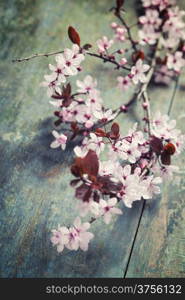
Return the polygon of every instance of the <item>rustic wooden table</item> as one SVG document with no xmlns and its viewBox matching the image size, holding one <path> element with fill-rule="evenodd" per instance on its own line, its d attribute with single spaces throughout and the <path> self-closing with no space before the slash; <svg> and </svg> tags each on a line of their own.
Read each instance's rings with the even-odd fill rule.
<svg viewBox="0 0 185 300">
<path fill-rule="evenodd" d="M 185 266 L 184 195 L 185 183 L 182 176 L 180 186 L 171 183 L 164 186 L 161 196 L 147 202 L 129 263 L 128 262 L 143 203 L 139 202 L 134 204 L 133 209 L 123 208 L 124 214 L 107 226 L 101 221 L 94 222 L 93 231 L 96 237 L 92 242 L 88 252 L 76 251 L 66 251 L 60 256 L 50 243 L 50 231 L 59 224 L 70 224 L 76 215 L 75 207 L 74 190 L 69 185 L 69 181 L 72 177 L 68 168 L 73 159 L 72 145 L 67 148 L 65 152 L 49 149 L 52 138 L 51 131 L 53 127 L 52 107 L 48 104 L 49 100 L 44 91 L 39 85 L 47 71 L 47 64 L 54 58 L 37 58 L 26 62 L 15 64 L 11 63 L 11 58 L 28 56 L 33 53 L 58 50 L 71 45 L 67 38 L 66 31 L 69 24 L 78 29 L 84 42 L 93 43 L 104 34 L 110 36 L 110 23 L 115 19 L 107 10 L 112 6 L 113 0 L 71 0 L 67 1 L 49 0 L 21 0 L 5 1 L 1 0 L 1 41 L 0 84 L 1 88 L 0 141 L 0 204 L 1 208 L 0 215 L 1 228 L 0 257 L 1 277 L 123 277 L 127 267 L 126 277 L 185 277 Z M 116 89 L 116 79 L 111 66 L 107 64 L 103 65 L 93 58 L 88 57 L 83 65 L 85 70 L 78 76 L 82 79 L 87 72 L 98 79 L 103 98 L 107 104 L 115 109 L 120 103 L 128 101 L 132 91 L 124 95 Z M 151 88 L 150 92 L 152 111 L 159 110 L 163 113 L 167 113 L 173 89 L 172 85 L 170 88 L 158 87 Z M 180 128 L 185 130 L 183 114 L 185 114 L 185 100 L 183 82 L 185 77 L 182 76 L 170 116 L 177 119 Z M 138 119 L 139 106 L 133 109 L 129 115 L 119 116 L 123 132 Z M 134 24 L 136 1 L 130 0 L 126 2 L 127 19 Z M 185 156 L 182 155 L 177 163 L 183 168 Z M 184 5 L 183 1 L 177 1 Z"/>
</svg>

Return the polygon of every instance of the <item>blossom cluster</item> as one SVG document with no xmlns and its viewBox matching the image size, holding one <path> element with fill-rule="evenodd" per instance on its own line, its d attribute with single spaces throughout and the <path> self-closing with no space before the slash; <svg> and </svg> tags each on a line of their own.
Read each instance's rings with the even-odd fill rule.
<svg viewBox="0 0 185 300">
<path fill-rule="evenodd" d="M 138 40 L 132 37 L 131 28 L 126 23 L 122 15 L 122 8 L 124 1 L 116 1 L 116 6 L 113 10 L 120 23 L 112 22 L 111 26 L 113 34 L 110 38 L 104 36 L 97 40 L 95 53 L 89 52 L 90 44 L 81 46 L 80 37 L 74 28 L 69 27 L 69 37 L 73 43 L 71 50 L 67 48 L 55 57 L 56 65 L 49 65 L 51 75 L 45 75 L 45 81 L 41 84 L 47 88 L 47 94 L 51 97 L 50 104 L 54 106 L 57 119 L 54 125 L 58 126 L 64 123 L 69 125 L 68 132 L 52 130 L 53 138 L 50 148 L 59 148 L 65 150 L 67 144 L 78 135 L 82 138 L 79 143 L 74 149 L 75 160 L 71 168 L 71 172 L 75 178 L 71 182 L 71 186 L 75 188 L 75 196 L 78 200 L 76 205 L 80 216 L 76 218 L 72 227 L 59 226 L 58 229 L 53 230 L 51 240 L 53 245 L 56 245 L 58 253 L 66 249 L 87 251 L 89 243 L 94 236 L 89 230 L 92 223 L 101 216 L 107 225 L 114 215 L 120 215 L 124 212 L 117 206 L 121 203 L 125 206 L 131 208 L 134 202 L 143 200 L 152 199 L 155 195 L 160 193 L 160 187 L 164 179 L 171 179 L 178 171 L 178 167 L 172 164 L 172 160 L 184 150 L 185 136 L 176 127 L 176 121 L 170 119 L 168 115 L 163 115 L 159 112 L 151 115 L 147 91 L 148 86 L 153 79 L 157 83 L 170 84 L 171 80 L 176 80 L 185 65 L 185 24 L 183 19 L 185 12 L 179 9 L 174 0 L 142 0 L 144 14 L 138 17 Z M 121 91 L 136 87 L 135 98 L 141 101 L 144 114 L 143 123 L 144 130 L 137 123 L 123 135 L 120 130 L 120 126 L 115 120 L 117 116 L 128 111 L 129 106 L 133 103 L 133 98 L 126 104 L 114 110 L 105 107 L 99 90 L 97 86 L 97 80 L 90 75 L 85 76 L 83 80 L 76 79 L 75 93 L 70 82 L 70 76 L 76 76 L 82 69 L 81 64 L 88 55 L 95 57 L 103 62 L 108 62 L 120 71 L 116 84 Z M 90 214 L 90 221 L 83 223 L 80 219 Z M 127 53 L 131 53 L 130 58 Z M 130 47 L 128 52 L 128 43 Z"/>
</svg>

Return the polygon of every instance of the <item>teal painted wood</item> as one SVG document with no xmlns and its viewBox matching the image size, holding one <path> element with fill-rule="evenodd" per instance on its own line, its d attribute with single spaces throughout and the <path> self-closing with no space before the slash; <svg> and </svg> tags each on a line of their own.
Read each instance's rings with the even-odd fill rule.
<svg viewBox="0 0 185 300">
<path fill-rule="evenodd" d="M 15 57 L 23 57 L 38 52 L 49 52 L 53 50 L 62 49 L 67 45 L 71 45 L 66 36 L 66 31 L 69 24 L 78 29 L 84 42 L 94 42 L 104 34 L 109 35 L 109 24 L 114 18 L 107 12 L 113 1 L 87 1 L 83 0 L 73 1 L 26 0 L 1 2 L 3 17 L 1 19 L 3 31 L 1 39 L 2 43 L 0 67 L 2 71 L 0 75 L 1 94 L 0 135 L 0 163 L 1 209 L 0 216 L 1 228 L 0 257 L 1 277 L 122 277 L 125 269 L 141 210 L 141 203 L 136 203 L 132 209 L 124 209 L 124 214 L 106 227 L 102 221 L 95 222 L 92 230 L 95 236 L 87 253 L 66 251 L 60 256 L 50 243 L 50 231 L 59 224 L 66 225 L 71 223 L 77 214 L 75 207 L 74 190 L 68 184 L 71 178 L 68 168 L 73 160 L 72 149 L 74 145 L 70 145 L 65 152 L 50 149 L 49 146 L 52 140 L 51 131 L 53 127 L 52 107 L 48 104 L 48 99 L 43 89 L 39 87 L 47 68 L 47 63 L 53 61 L 45 58 L 37 59 L 21 64 L 12 64 L 11 59 Z M 103 98 L 108 105 L 114 108 L 121 104 L 120 101 L 127 102 L 129 94 L 122 95 L 115 87 L 116 80 L 113 79 L 113 71 L 110 65 L 103 65 L 92 58 L 88 58 L 84 64 L 84 72 L 80 74 L 80 79 L 89 73 L 98 79 Z M 171 90 L 160 89 L 156 95 L 156 90 L 151 91 L 152 102 L 156 109 L 167 111 L 168 104 L 166 99 L 170 99 Z M 135 108 L 131 114 L 120 118 L 123 132 L 139 118 Z M 128 8 L 128 18 L 133 22 L 135 11 Z M 139 259 L 140 273 L 144 272 L 143 261 Z M 133 2 L 129 1 L 131 7 Z"/>
<path fill-rule="evenodd" d="M 26 56 L 36 52 L 47 52 L 71 45 L 66 36 L 66 31 L 69 24 L 77 28 L 81 33 L 81 37 L 84 42 L 94 42 L 103 34 L 109 34 L 112 17 L 107 11 L 111 5 L 111 1 L 67 1 L 45 1 L 12 1 L 4 3 L 3 8 L 4 13 L 3 24 L 3 48 L 1 54 L 1 68 L 4 72 L 1 76 L 1 144 L 1 239 L 1 277 L 112 277 L 122 277 L 127 260 L 141 207 L 137 203 L 133 210 L 124 209 L 124 216 L 114 221 L 110 226 L 105 226 L 101 220 L 92 226 L 96 237 L 92 243 L 87 253 L 65 251 L 63 255 L 58 255 L 50 242 L 50 230 L 56 228 L 59 223 L 63 225 L 71 224 L 77 213 L 75 207 L 74 190 L 69 186 L 69 182 L 72 177 L 68 168 L 72 161 L 72 151 L 73 145 L 69 146 L 65 152 L 49 149 L 52 138 L 51 132 L 54 119 L 51 115 L 53 110 L 48 103 L 48 99 L 43 89 L 39 87 L 47 68 L 48 60 L 45 58 L 37 59 L 21 64 L 12 64 L 11 59 L 15 57 Z M 117 107 L 122 96 L 115 87 L 115 83 L 112 77 L 113 71 L 111 67 L 107 65 L 103 66 L 92 58 L 87 59 L 81 78 L 88 72 L 99 79 L 99 86 L 103 93 L 103 97 L 107 103 L 113 107 Z M 134 119 L 134 114 L 132 118 L 125 116 L 122 128 L 125 132 Z M 125 95 L 121 101 L 125 102 L 129 99 L 129 95 Z"/>
</svg>

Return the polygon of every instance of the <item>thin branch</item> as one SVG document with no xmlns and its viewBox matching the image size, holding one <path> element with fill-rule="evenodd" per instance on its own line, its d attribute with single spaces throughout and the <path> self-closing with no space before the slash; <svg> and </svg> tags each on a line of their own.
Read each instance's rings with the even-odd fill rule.
<svg viewBox="0 0 185 300">
<path fill-rule="evenodd" d="M 123 279 L 124 277 L 125 279 L 128 271 L 129 266 L 133 251 L 136 240 L 140 225 L 144 211 L 146 203 L 146 200 L 143 200 L 143 203 L 140 216 L 139 219 L 136 230 L 133 241 L 131 247 L 129 255 L 126 266 L 124 273 Z"/>
<path fill-rule="evenodd" d="M 28 61 L 35 58 L 42 57 L 47 57 L 63 53 L 64 51 L 61 50 L 59 51 L 47 53 L 44 53 L 36 54 L 23 58 L 21 58 L 13 59 L 12 62 L 19 62 Z M 112 59 L 106 56 L 103 56 L 95 53 L 87 52 L 86 53 L 87 55 L 98 58 L 104 61 L 105 62 L 109 62 L 115 65 L 116 65 L 117 69 L 121 68 L 126 70 L 128 71 L 132 70 L 130 68 L 125 66 L 121 66 L 119 63 Z"/>
<path fill-rule="evenodd" d="M 119 63 L 112 59 L 108 57 L 96 54 L 96 53 L 87 52 L 86 54 L 97 58 L 101 59 L 105 62 L 109 62 L 117 66 L 118 70 L 119 69 L 121 68 L 126 70 L 129 71 L 131 70 L 131 68 L 120 65 Z"/>
</svg>

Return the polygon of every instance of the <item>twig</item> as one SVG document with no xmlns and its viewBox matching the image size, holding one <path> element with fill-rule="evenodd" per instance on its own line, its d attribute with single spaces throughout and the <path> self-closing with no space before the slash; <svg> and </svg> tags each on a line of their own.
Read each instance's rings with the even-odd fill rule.
<svg viewBox="0 0 185 300">
<path fill-rule="evenodd" d="M 137 50 L 136 43 L 132 37 L 131 31 L 129 26 L 127 24 L 123 18 L 120 14 L 116 14 L 116 16 L 121 22 L 124 26 L 127 32 L 128 36 L 129 39 L 132 45 L 132 47 L 136 52 Z"/>
<path fill-rule="evenodd" d="M 139 219 L 136 230 L 133 241 L 131 247 L 129 255 L 126 266 L 124 273 L 123 279 L 124 277 L 125 279 L 128 271 L 129 266 L 133 251 L 135 243 L 139 229 L 142 218 L 144 211 L 146 203 L 146 200 L 143 200 L 143 203 L 140 216 Z"/>
<path fill-rule="evenodd" d="M 28 61 L 34 58 L 43 57 L 47 57 L 63 53 L 64 51 L 61 50 L 59 51 L 47 53 L 44 53 L 36 54 L 23 58 L 21 58 L 13 59 L 12 62 L 19 62 Z M 128 71 L 132 70 L 128 67 L 126 67 L 119 64 L 119 63 L 112 59 L 106 56 L 99 55 L 95 53 L 87 52 L 86 53 L 87 55 L 98 58 L 104 61 L 105 62 L 109 62 L 115 65 L 118 69 L 121 68 L 126 70 Z"/>
</svg>

